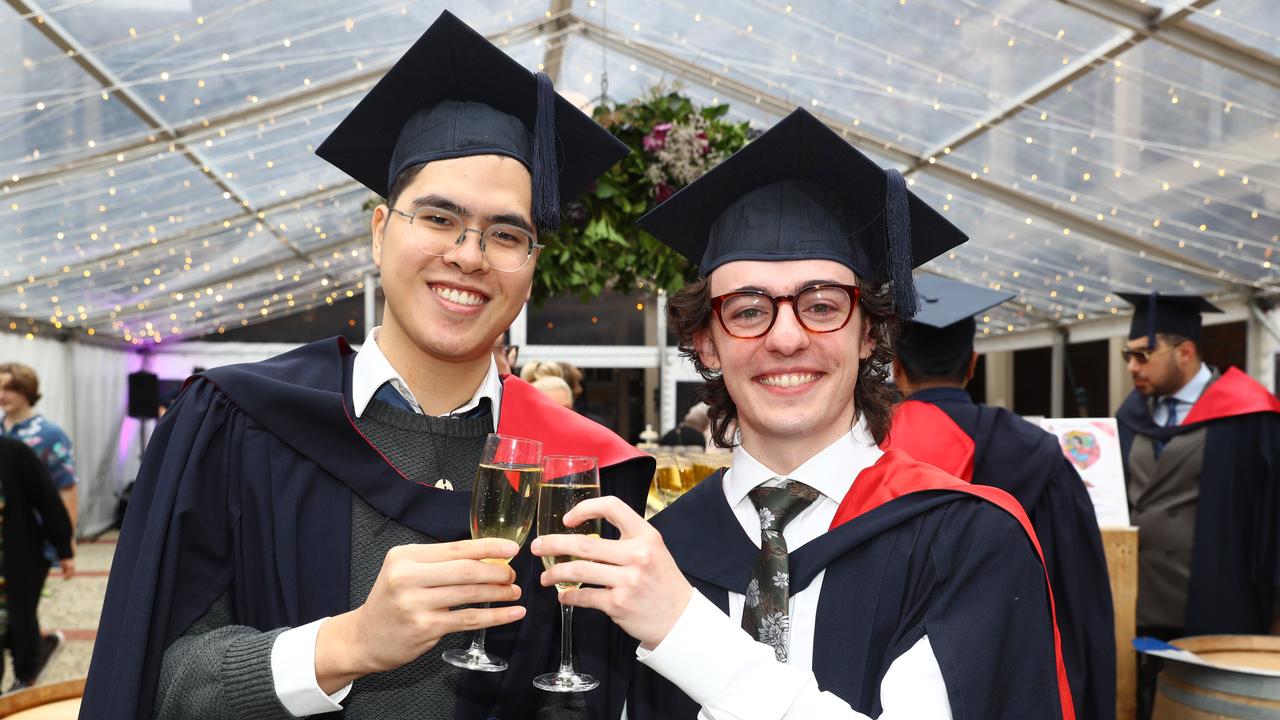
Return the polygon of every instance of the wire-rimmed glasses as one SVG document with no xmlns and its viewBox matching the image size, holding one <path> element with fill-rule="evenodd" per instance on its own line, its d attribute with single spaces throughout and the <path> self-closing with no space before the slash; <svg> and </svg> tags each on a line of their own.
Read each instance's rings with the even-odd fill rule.
<svg viewBox="0 0 1280 720">
<path fill-rule="evenodd" d="M 467 227 L 461 217 L 448 209 L 427 205 L 408 212 L 388 207 L 389 212 L 407 218 L 415 243 L 424 253 L 435 256 L 444 256 L 463 244 L 468 233 L 478 233 L 480 248 L 491 268 L 501 272 L 515 272 L 524 268 L 537 250 L 544 247 L 536 241 L 532 233 L 524 228 L 506 223 L 495 223 L 483 228 Z"/>
<path fill-rule="evenodd" d="M 847 325 L 860 298 L 860 288 L 852 285 L 834 284 L 814 284 L 791 295 L 772 296 L 761 291 L 748 290 L 732 292 L 711 298 L 710 303 L 723 329 L 732 337 L 743 339 L 759 338 L 770 331 L 777 319 L 779 303 L 786 302 L 790 304 L 800 325 L 812 333 L 826 333 L 838 331 Z"/>
</svg>

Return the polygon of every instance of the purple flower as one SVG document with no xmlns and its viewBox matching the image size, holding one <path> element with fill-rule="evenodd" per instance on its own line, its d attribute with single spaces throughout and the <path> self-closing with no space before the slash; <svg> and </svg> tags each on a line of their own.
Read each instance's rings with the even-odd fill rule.
<svg viewBox="0 0 1280 720">
<path fill-rule="evenodd" d="M 667 132 L 672 129 L 672 123 L 662 123 L 655 126 L 650 133 L 643 138 L 643 149 L 648 152 L 653 152 L 662 149 L 665 144 Z"/>
</svg>

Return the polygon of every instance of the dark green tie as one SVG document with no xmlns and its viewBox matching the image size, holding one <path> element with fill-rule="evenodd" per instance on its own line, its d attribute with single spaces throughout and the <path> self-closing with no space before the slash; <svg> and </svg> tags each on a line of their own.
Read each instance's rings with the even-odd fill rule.
<svg viewBox="0 0 1280 720">
<path fill-rule="evenodd" d="M 758 641 L 773 647 L 779 662 L 787 662 L 789 628 L 788 605 L 789 595 L 788 552 L 782 530 L 798 514 L 818 497 L 818 491 L 800 482 L 788 480 L 780 486 L 759 486 L 749 492 L 749 496 L 758 511 L 761 529 L 761 552 L 753 570 L 752 578 L 747 589 L 741 627 Z"/>
</svg>

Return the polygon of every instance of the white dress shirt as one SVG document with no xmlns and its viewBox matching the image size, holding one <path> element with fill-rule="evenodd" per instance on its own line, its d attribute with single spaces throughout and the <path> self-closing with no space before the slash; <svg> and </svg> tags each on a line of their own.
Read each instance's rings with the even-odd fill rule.
<svg viewBox="0 0 1280 720">
<path fill-rule="evenodd" d="M 330 695 L 320 690 L 315 673 L 315 647 L 320 626 L 330 618 L 323 618 L 306 625 L 288 630 L 278 635 L 272 646 L 271 665 L 276 694 L 286 709 L 296 718 L 343 710 L 341 704 L 352 688 L 351 683 Z M 423 412 L 404 380 L 381 351 L 377 343 L 379 327 L 374 327 L 353 362 L 352 389 L 353 408 L 357 418 L 361 416 L 380 387 L 388 381 L 418 414 Z M 464 413 L 478 406 L 482 398 L 490 401 L 494 431 L 497 430 L 502 394 L 502 382 L 495 362 L 491 357 L 489 370 L 470 400 L 444 415 Z"/>
<path fill-rule="evenodd" d="M 771 646 L 757 642 L 740 627 L 745 597 L 729 592 L 729 616 L 697 591 L 666 638 L 653 651 L 637 650 L 638 660 L 671 681 L 702 707 L 699 720 L 867 720 L 839 697 L 819 689 L 812 668 L 815 625 L 824 571 L 805 589 L 789 599 L 790 629 L 788 663 L 779 663 Z M 747 535 L 760 546 L 759 516 L 747 493 L 780 477 L 801 482 L 819 491 L 819 497 L 786 525 L 782 534 L 790 551 L 826 533 L 841 502 L 859 473 L 876 462 L 882 455 L 861 418 L 852 430 L 784 477 L 761 464 L 740 446 L 734 448 L 732 466 L 722 482 L 726 498 Z M 952 716 L 941 670 L 926 635 L 891 663 L 881 684 L 882 720 L 950 720 Z"/>
<path fill-rule="evenodd" d="M 1212 379 L 1212 373 L 1206 364 L 1202 362 L 1199 370 L 1196 375 L 1175 393 L 1171 397 L 1179 401 L 1177 405 L 1178 422 L 1181 423 L 1207 387 Z M 1161 397 L 1154 404 L 1152 418 L 1156 425 L 1163 426 L 1168 416 L 1168 404 L 1165 397 Z"/>
</svg>

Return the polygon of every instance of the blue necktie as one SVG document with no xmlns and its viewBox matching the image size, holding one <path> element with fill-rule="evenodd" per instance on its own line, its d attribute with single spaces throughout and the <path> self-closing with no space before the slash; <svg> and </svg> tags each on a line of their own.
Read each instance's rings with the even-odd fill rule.
<svg viewBox="0 0 1280 720">
<path fill-rule="evenodd" d="M 1178 423 L 1177 407 L 1180 401 L 1173 397 L 1168 397 L 1164 401 L 1167 411 L 1167 415 L 1163 427 L 1168 428 L 1176 427 Z M 1156 459 L 1158 460 L 1164 448 L 1167 444 L 1168 440 L 1157 439 L 1154 445 L 1155 455 Z"/>
<path fill-rule="evenodd" d="M 389 380 L 383 384 L 374 394 L 374 399 L 401 410 L 414 413 L 413 407 L 395 388 Z M 488 398 L 482 398 L 476 407 L 463 413 L 446 416 L 456 419 L 470 419 L 490 413 L 490 402 Z"/>
</svg>

